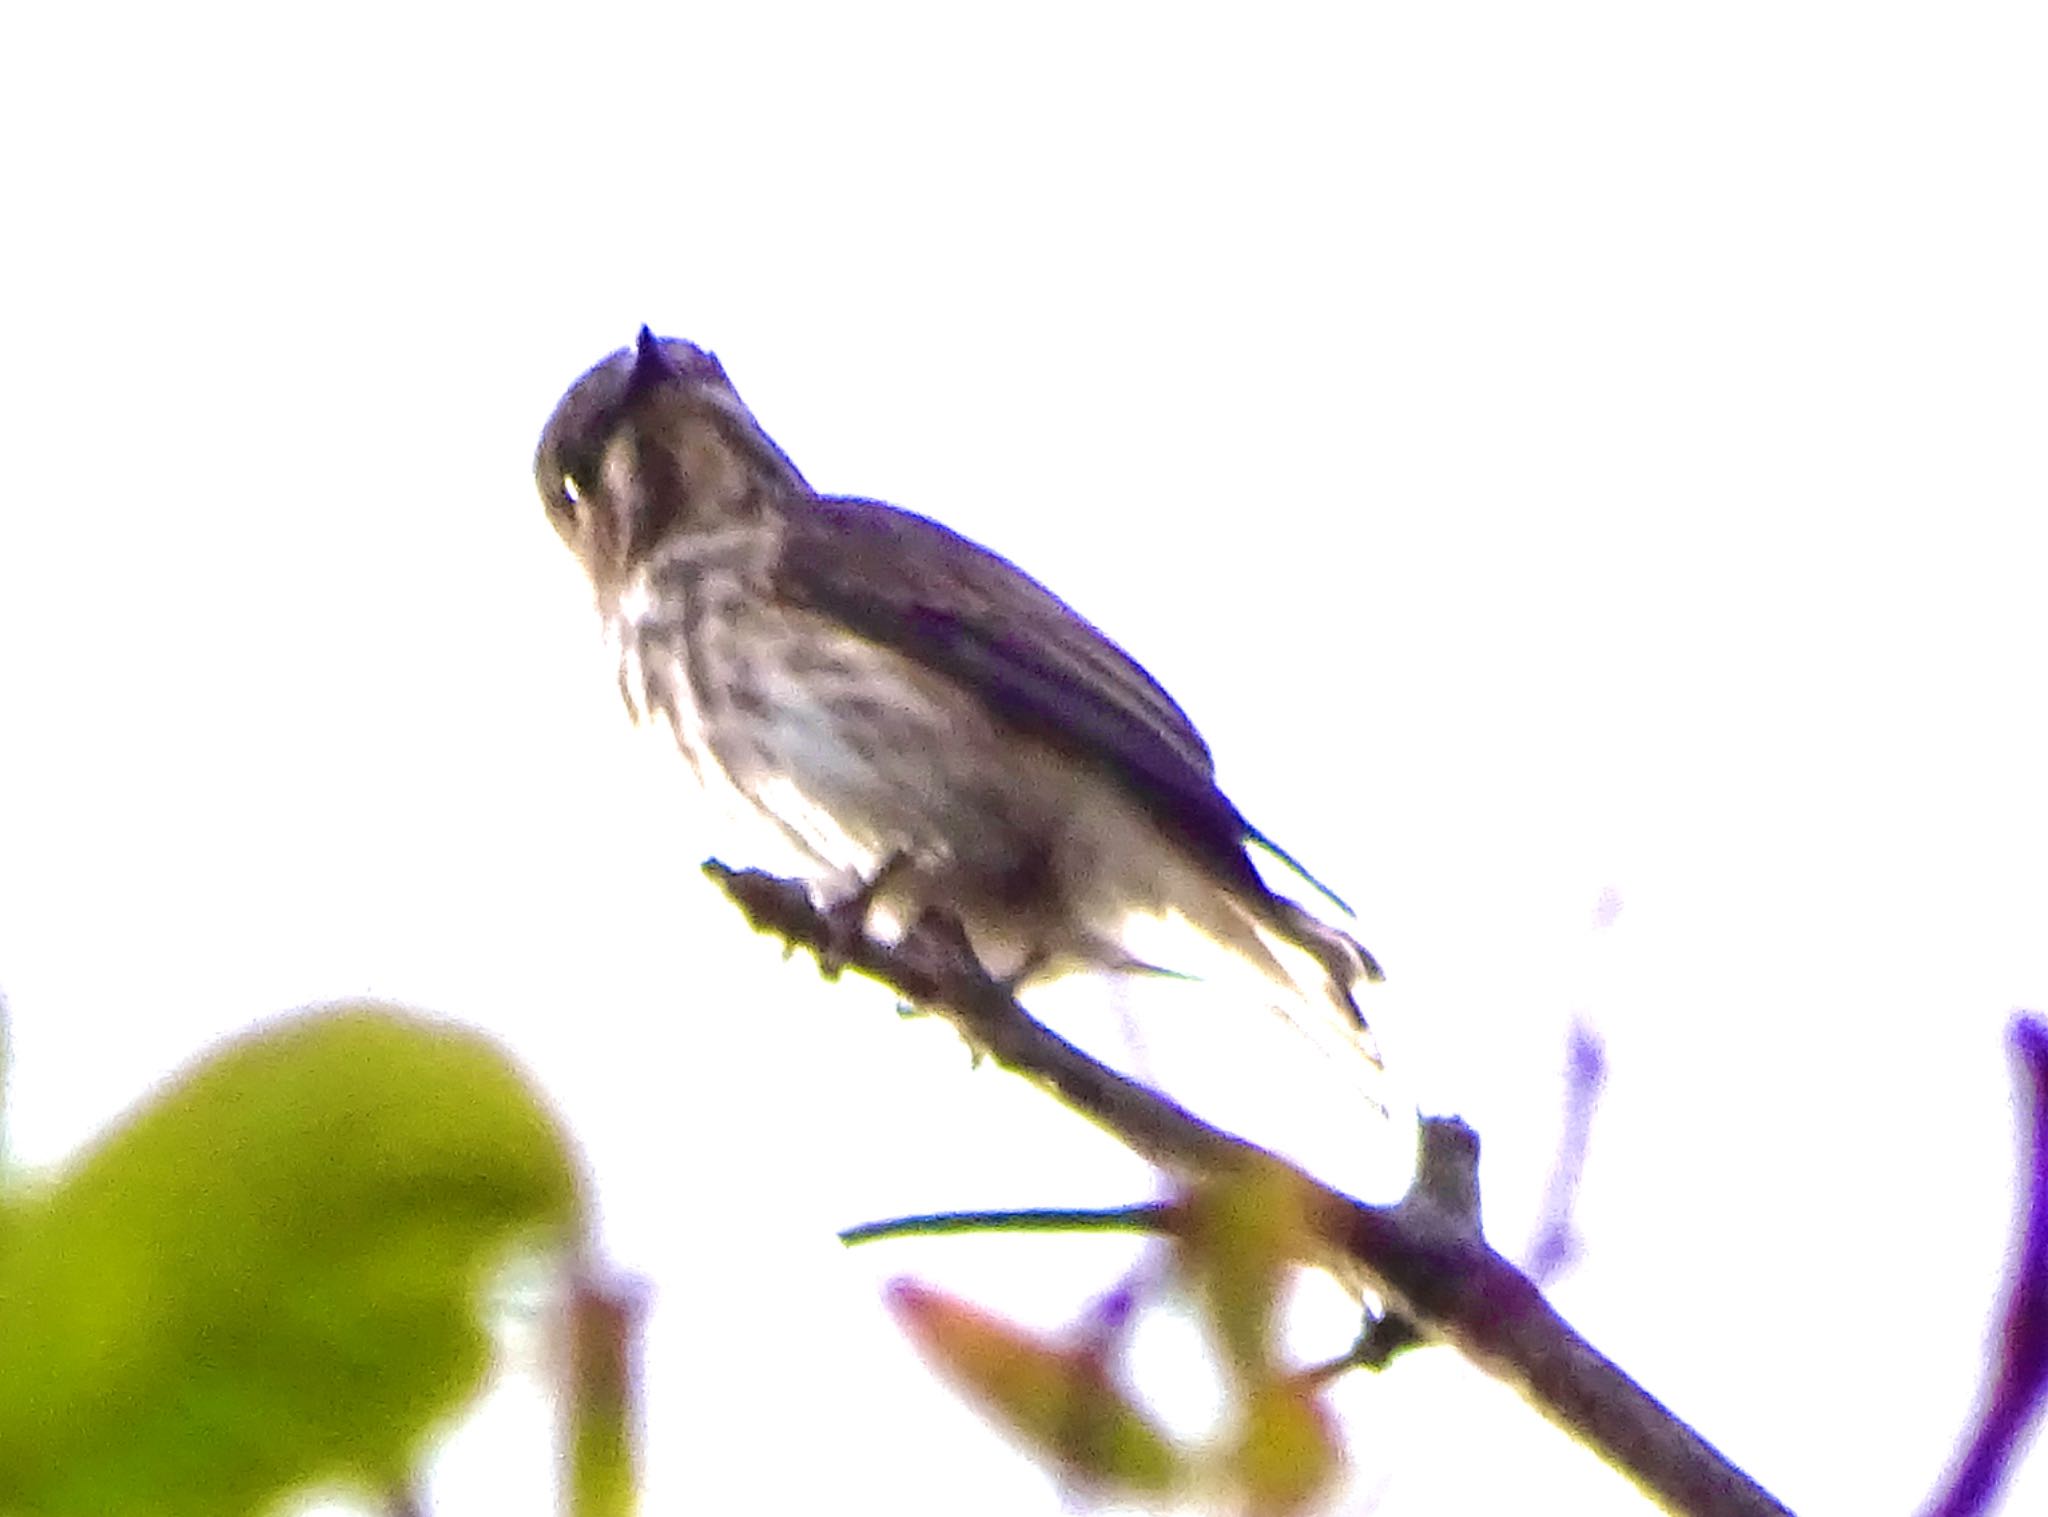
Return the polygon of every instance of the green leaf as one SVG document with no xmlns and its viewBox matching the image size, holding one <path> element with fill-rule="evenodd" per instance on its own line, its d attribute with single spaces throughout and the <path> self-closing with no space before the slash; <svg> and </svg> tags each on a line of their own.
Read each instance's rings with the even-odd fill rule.
<svg viewBox="0 0 2048 1517">
<path fill-rule="evenodd" d="M 1278 1372 L 1271 1343 L 1275 1313 L 1289 1266 L 1310 1256 L 1315 1242 L 1309 1216 L 1310 1193 L 1304 1178 L 1287 1166 L 1269 1160 L 1197 1184 L 1178 1204 L 1176 1263 L 1194 1290 L 1228 1367 L 1241 1388 L 1261 1387 Z"/>
<path fill-rule="evenodd" d="M 48 1188 L 13 1202 L 0 1246 L 0 1513 L 233 1517 L 311 1481 L 394 1489 L 414 1462 L 425 1433 L 479 1389 L 489 1351 L 477 1304 L 483 1282 L 515 1244 L 565 1242 L 580 1220 L 580 1174 L 563 1132 L 507 1057 L 479 1035 L 388 1008 L 366 1005 L 320 1010 L 273 1024 L 203 1060 L 129 1117 Z"/>
<path fill-rule="evenodd" d="M 1311 1508 L 1326 1494 L 1342 1466 L 1341 1454 L 1329 1418 L 1311 1386 L 1276 1381 L 1253 1394 L 1242 1409 L 1239 1435 L 1230 1460 L 1230 1476 L 1245 1496 L 1245 1510 L 1261 1517 L 1288 1517 Z"/>
<path fill-rule="evenodd" d="M 1111 1384 L 1098 1355 L 1089 1347 L 1074 1348 L 1041 1338 L 978 1307 L 912 1281 L 898 1280 L 890 1286 L 889 1305 L 906 1331 L 936 1368 L 1018 1438 L 1057 1462 L 1065 1474 L 1094 1486 L 1154 1496 L 1174 1489 L 1184 1478 L 1184 1461 L 1168 1437 Z"/>
</svg>

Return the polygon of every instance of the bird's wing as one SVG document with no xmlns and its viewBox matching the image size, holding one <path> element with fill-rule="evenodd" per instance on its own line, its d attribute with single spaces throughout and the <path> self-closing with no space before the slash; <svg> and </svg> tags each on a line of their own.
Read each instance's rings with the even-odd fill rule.
<svg viewBox="0 0 2048 1517">
<path fill-rule="evenodd" d="M 974 691 L 1007 723 L 1115 776 L 1141 806 L 1223 878 L 1266 893 L 1243 848 L 1247 837 L 1265 843 L 1216 785 L 1210 751 L 1186 715 L 1147 672 L 1099 630 L 1012 563 L 926 518 L 875 502 L 820 498 L 790 512 L 775 572 L 778 594 L 840 622 L 867 639 L 898 649 Z"/>
</svg>

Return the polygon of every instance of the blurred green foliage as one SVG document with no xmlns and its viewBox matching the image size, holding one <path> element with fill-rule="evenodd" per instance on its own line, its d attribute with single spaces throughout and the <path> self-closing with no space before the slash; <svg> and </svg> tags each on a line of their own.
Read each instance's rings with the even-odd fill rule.
<svg viewBox="0 0 2048 1517">
<path fill-rule="evenodd" d="M 0 1189 L 0 1508 L 5 1517 L 226 1517 L 263 1510 L 284 1494 L 313 1483 L 388 1492 L 406 1483 L 426 1437 L 480 1390 L 490 1351 L 479 1299 L 490 1274 L 518 1247 L 573 1248 L 582 1224 L 584 1183 L 570 1142 L 532 1087 L 501 1051 L 478 1034 L 386 1006 L 344 1005 L 301 1014 L 257 1029 L 177 1076 L 52 1180 Z"/>
</svg>

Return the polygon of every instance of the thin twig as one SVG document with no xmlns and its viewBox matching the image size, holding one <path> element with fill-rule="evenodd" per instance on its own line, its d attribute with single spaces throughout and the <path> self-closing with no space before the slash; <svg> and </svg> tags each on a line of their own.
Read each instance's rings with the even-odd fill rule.
<svg viewBox="0 0 2048 1517">
<path fill-rule="evenodd" d="M 2015 1067 L 2016 1107 L 2021 1119 L 2021 1191 L 2015 1252 L 1996 1356 L 1990 1369 L 1973 1431 L 1949 1472 L 1944 1489 L 1928 1509 L 1928 1517 L 1971 1517 L 1989 1510 L 2008 1473 L 2015 1452 L 2038 1417 L 2048 1392 L 2048 1022 L 2024 1015 L 2015 1020 L 2010 1035 Z"/>
<path fill-rule="evenodd" d="M 1525 1258 L 1525 1271 L 1540 1284 L 1548 1284 L 1579 1257 L 1579 1241 L 1575 1223 L 1575 1204 L 1589 1152 L 1592 1124 L 1605 1076 L 1605 1051 L 1598 1037 L 1582 1023 L 1574 1022 L 1570 1034 L 1563 1130 L 1557 1159 L 1539 1211 L 1539 1226 Z"/>
<path fill-rule="evenodd" d="M 900 1217 L 849 1227 L 838 1233 L 841 1242 L 848 1245 L 905 1237 L 995 1232 L 1075 1233 L 1080 1232 L 1165 1232 L 1174 1208 L 1161 1202 L 1114 1208 L 1043 1208 L 944 1212 Z"/>
</svg>

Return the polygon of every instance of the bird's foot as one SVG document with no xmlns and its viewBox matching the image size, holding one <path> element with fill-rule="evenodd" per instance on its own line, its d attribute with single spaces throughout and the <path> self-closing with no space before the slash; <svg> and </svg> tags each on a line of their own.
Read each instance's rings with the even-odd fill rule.
<svg viewBox="0 0 2048 1517">
<path fill-rule="evenodd" d="M 892 855 L 848 897 L 820 909 L 827 928 L 827 941 L 818 951 L 820 973 L 828 980 L 838 980 L 866 939 L 868 918 L 878 895 L 909 863 L 908 855 L 900 852 Z"/>
</svg>

